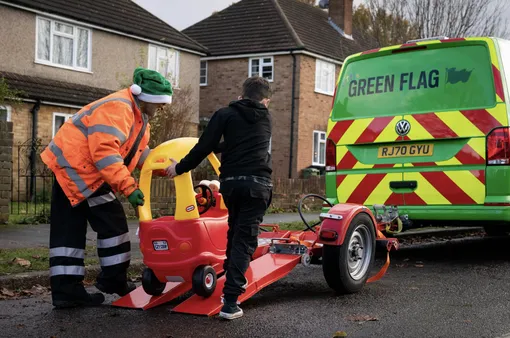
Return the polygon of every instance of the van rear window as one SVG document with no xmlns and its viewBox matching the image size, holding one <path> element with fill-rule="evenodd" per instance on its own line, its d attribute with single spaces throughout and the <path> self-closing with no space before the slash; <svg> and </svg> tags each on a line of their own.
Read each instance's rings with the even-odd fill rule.
<svg viewBox="0 0 510 338">
<path fill-rule="evenodd" d="M 346 65 L 339 83 L 332 116 L 335 120 L 397 115 L 415 113 L 457 110 L 479 109 L 493 107 L 496 103 L 491 61 L 488 48 L 484 45 L 472 45 L 450 46 L 443 44 L 438 48 L 430 46 L 426 49 L 392 54 L 388 51 L 385 55 L 354 60 Z"/>
</svg>

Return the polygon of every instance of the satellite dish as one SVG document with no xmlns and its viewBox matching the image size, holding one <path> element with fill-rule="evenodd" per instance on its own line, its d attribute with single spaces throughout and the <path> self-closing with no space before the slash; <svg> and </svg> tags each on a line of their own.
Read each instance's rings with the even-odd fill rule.
<svg viewBox="0 0 510 338">
<path fill-rule="evenodd" d="M 320 0 L 319 3 L 319 7 L 323 9 L 329 8 L 329 0 Z"/>
</svg>

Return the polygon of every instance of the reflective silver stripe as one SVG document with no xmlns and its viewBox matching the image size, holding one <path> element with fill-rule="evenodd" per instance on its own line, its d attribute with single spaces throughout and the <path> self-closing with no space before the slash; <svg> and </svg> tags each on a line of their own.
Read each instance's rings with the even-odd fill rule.
<svg viewBox="0 0 510 338">
<path fill-rule="evenodd" d="M 124 253 L 112 256 L 106 257 L 100 257 L 100 265 L 104 267 L 105 266 L 110 266 L 115 265 L 129 261 L 131 257 L 131 252 L 126 252 L 128 253 Z"/>
<path fill-rule="evenodd" d="M 118 101 L 126 103 L 132 106 L 132 102 L 130 100 L 122 98 L 110 98 L 99 102 L 95 104 L 88 110 L 81 112 L 83 113 L 76 114 L 72 117 L 72 121 L 73 123 L 84 135 L 86 138 L 88 135 L 88 130 L 87 128 L 82 121 L 81 121 L 83 117 L 88 116 L 89 116 L 100 106 L 106 103 L 113 101 Z"/>
<path fill-rule="evenodd" d="M 103 125 L 99 124 L 100 125 L 95 125 L 88 128 L 88 135 L 90 135 L 98 132 L 107 134 L 112 135 L 119 139 L 122 144 L 126 141 L 126 136 L 118 129 L 112 126 Z"/>
<path fill-rule="evenodd" d="M 151 151 L 149 147 L 146 147 L 141 156 L 138 162 L 137 166 L 142 166 L 150 152 Z"/>
<path fill-rule="evenodd" d="M 107 194 L 91 198 L 88 199 L 88 203 L 90 207 L 92 207 L 104 204 L 115 200 L 116 198 L 115 194 L 113 192 L 109 192 L 111 193 Z"/>
<path fill-rule="evenodd" d="M 118 236 L 105 239 L 98 239 L 97 242 L 97 248 L 101 248 L 102 249 L 107 248 L 114 247 L 129 241 L 130 240 L 129 233 L 125 233 L 123 234 Z"/>
<path fill-rule="evenodd" d="M 81 194 L 86 198 L 92 195 L 93 191 L 90 190 L 87 185 L 79 175 L 77 172 L 69 163 L 65 158 L 61 149 L 55 144 L 53 140 L 49 144 L 50 151 L 57 157 L 57 162 L 60 167 L 64 168 L 66 172 L 69 177 L 79 189 Z"/>
<path fill-rule="evenodd" d="M 66 266 L 60 265 L 58 266 L 54 266 L 50 267 L 50 276 L 65 275 L 77 275 L 84 276 L 85 272 L 85 270 L 84 266 Z"/>
<path fill-rule="evenodd" d="M 103 158 L 95 163 L 95 165 L 99 171 L 115 163 L 122 162 L 123 162 L 123 158 L 119 155 L 117 154 L 115 155 L 110 155 Z"/>
<path fill-rule="evenodd" d="M 83 249 L 79 249 L 67 247 L 56 247 L 50 249 L 49 257 L 69 257 L 73 258 L 84 259 L 84 251 Z"/>
</svg>

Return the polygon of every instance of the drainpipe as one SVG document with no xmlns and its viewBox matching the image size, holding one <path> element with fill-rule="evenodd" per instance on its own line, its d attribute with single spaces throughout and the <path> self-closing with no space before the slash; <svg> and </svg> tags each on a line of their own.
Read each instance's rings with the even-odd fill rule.
<svg viewBox="0 0 510 338">
<path fill-rule="evenodd" d="M 32 201 L 35 197 L 36 175 L 36 162 L 37 134 L 38 114 L 40 107 L 40 100 L 37 100 L 33 107 L 31 111 L 32 117 L 32 139 L 30 157 L 30 198 Z"/>
<path fill-rule="evenodd" d="M 294 140 L 294 135 L 295 113 L 295 98 L 296 76 L 296 56 L 292 50 L 291 54 L 293 58 L 293 73 L 292 78 L 291 111 L 291 117 L 290 140 L 290 145 L 289 168 L 289 174 L 288 172 L 289 179 L 292 178 L 293 166 L 294 148 L 293 150 Z"/>
</svg>

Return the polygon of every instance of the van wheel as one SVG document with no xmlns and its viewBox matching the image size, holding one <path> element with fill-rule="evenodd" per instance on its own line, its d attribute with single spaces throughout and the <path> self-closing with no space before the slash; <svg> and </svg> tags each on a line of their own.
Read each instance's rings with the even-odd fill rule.
<svg viewBox="0 0 510 338">
<path fill-rule="evenodd" d="M 341 294 L 345 294 L 354 293 L 360 291 L 368 279 L 375 256 L 375 247 L 376 241 L 375 228 L 371 218 L 365 214 L 359 214 L 353 218 L 349 226 L 343 244 L 339 246 L 327 245 L 323 245 L 323 273 L 327 283 L 332 289 Z"/>
<path fill-rule="evenodd" d="M 506 226 L 502 226 L 492 225 L 490 226 L 484 226 L 484 229 L 487 235 L 492 236 L 504 236 L 508 235 L 510 231 L 510 227 Z"/>
</svg>

